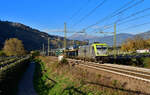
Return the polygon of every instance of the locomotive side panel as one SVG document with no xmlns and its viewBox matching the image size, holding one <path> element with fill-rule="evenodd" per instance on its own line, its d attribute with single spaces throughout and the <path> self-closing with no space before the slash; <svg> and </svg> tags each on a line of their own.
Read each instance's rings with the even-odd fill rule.
<svg viewBox="0 0 150 95">
<path fill-rule="evenodd" d="M 108 56 L 107 51 L 108 53 L 108 48 L 107 44 L 96 43 L 95 45 L 95 43 L 93 44 L 84 46 L 80 46 L 79 50 L 78 51 L 78 57 L 85 58 L 87 58 L 99 60 L 103 60 L 103 58 L 106 58 Z"/>
<path fill-rule="evenodd" d="M 78 57 L 87 58 L 91 58 L 91 52 L 90 47 L 92 46 L 89 45 L 87 46 L 81 46 L 78 51 Z"/>
</svg>

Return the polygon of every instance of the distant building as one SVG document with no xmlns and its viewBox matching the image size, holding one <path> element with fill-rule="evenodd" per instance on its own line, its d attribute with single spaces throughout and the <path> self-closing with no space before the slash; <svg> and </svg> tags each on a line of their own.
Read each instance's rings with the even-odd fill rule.
<svg viewBox="0 0 150 95">
<path fill-rule="evenodd" d="M 150 50 L 148 49 L 144 49 L 142 50 L 136 50 L 137 53 L 146 53 L 150 52 Z"/>
</svg>

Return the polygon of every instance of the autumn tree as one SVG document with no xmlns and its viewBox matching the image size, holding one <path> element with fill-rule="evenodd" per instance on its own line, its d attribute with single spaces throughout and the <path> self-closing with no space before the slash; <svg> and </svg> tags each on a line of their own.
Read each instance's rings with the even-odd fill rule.
<svg viewBox="0 0 150 95">
<path fill-rule="evenodd" d="M 10 38 L 10 39 L 5 41 L 4 48 L 3 49 L 7 56 L 13 56 L 11 55 L 18 56 L 26 54 L 25 53 L 24 45 L 23 45 L 22 41 L 17 39 L 18 38 Z"/>
<path fill-rule="evenodd" d="M 131 39 L 131 38 L 128 39 L 122 44 L 121 49 L 123 51 L 128 51 L 126 52 L 131 51 L 135 51 L 139 49 L 144 49 L 149 47 L 150 45 L 148 42 L 139 36 L 137 36 Z"/>
<path fill-rule="evenodd" d="M 150 45 L 150 39 L 148 39 L 146 40 L 149 45 Z"/>
</svg>

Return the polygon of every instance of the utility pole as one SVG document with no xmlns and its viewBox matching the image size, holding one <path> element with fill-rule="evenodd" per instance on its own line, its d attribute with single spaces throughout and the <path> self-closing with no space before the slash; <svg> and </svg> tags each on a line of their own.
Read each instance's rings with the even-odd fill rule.
<svg viewBox="0 0 150 95">
<path fill-rule="evenodd" d="M 83 29 L 83 33 L 85 33 L 86 31 L 85 29 Z M 86 34 L 85 35 L 86 36 Z M 86 42 L 86 41 L 85 41 Z M 85 43 L 86 44 L 86 43 Z"/>
<path fill-rule="evenodd" d="M 83 29 L 83 33 L 85 33 L 85 29 Z"/>
<path fill-rule="evenodd" d="M 43 55 L 45 54 L 44 47 L 45 49 L 44 44 L 44 42 L 43 45 Z"/>
<path fill-rule="evenodd" d="M 66 23 L 64 23 L 64 51 L 66 51 L 67 46 L 66 39 L 66 35 L 67 37 L 66 32 Z"/>
<path fill-rule="evenodd" d="M 50 48 L 49 44 L 50 42 L 50 38 L 48 36 L 48 57 L 49 55 L 49 49 L 50 51 L 49 47 Z"/>
<path fill-rule="evenodd" d="M 84 47 L 84 62 L 86 58 L 86 53 L 87 51 L 86 51 L 86 47 Z M 86 30 L 85 29 L 83 29 L 83 33 L 85 33 Z M 87 42 L 85 41 L 85 42 Z M 86 43 L 85 43 L 86 44 Z"/>
<path fill-rule="evenodd" d="M 114 25 L 114 57 L 116 60 L 116 53 L 117 55 L 116 51 L 117 53 L 116 48 L 116 22 Z"/>
</svg>

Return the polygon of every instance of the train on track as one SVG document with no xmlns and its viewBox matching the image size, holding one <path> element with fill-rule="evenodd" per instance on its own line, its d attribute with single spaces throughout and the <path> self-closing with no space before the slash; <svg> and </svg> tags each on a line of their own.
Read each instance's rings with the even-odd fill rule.
<svg viewBox="0 0 150 95">
<path fill-rule="evenodd" d="M 80 46 L 78 50 L 78 57 L 87 58 L 94 59 L 98 60 L 96 61 L 102 60 L 108 56 L 108 45 L 104 43 L 92 43 L 94 44 L 84 46 Z"/>
<path fill-rule="evenodd" d="M 109 46 L 105 43 L 99 43 L 95 42 L 97 43 L 93 43 L 89 45 L 78 46 L 74 46 L 70 48 L 66 49 L 58 49 L 52 50 L 50 55 L 55 56 L 64 55 L 69 58 L 79 59 L 84 60 L 96 62 L 103 63 L 110 63 L 129 64 L 130 62 L 131 60 L 131 62 L 135 60 L 137 60 L 142 57 L 150 57 L 150 56 L 149 52 L 148 54 L 126 54 L 119 52 L 119 48 L 116 50 L 118 50 L 115 58 L 114 53 L 114 52 L 113 48 Z"/>
<path fill-rule="evenodd" d="M 104 60 L 109 56 L 108 51 L 109 46 L 105 43 L 91 43 L 93 44 L 81 46 L 74 48 L 73 47 L 69 49 L 66 49 L 65 51 L 62 49 L 56 50 L 55 52 L 57 56 L 61 54 L 64 54 L 68 57 L 76 57 L 86 59 L 84 58 L 89 59 L 93 59 L 97 61 L 102 60 Z"/>
</svg>

